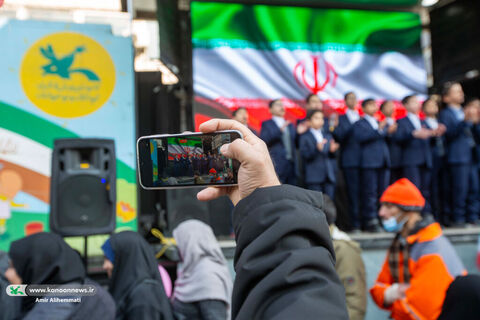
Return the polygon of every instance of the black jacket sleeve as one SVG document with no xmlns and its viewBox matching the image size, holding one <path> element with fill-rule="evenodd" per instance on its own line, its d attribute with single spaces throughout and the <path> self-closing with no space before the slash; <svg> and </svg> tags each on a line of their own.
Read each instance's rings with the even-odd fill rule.
<svg viewBox="0 0 480 320">
<path fill-rule="evenodd" d="M 322 209 L 323 199 L 320 193 L 286 185 L 257 189 L 251 195 L 239 202 L 234 211 L 234 223 L 237 245 L 234 260 L 236 275 L 232 299 L 232 319 L 330 319 L 348 319 L 344 290 L 335 271 L 334 265 L 335 261 L 333 248 L 327 223 Z"/>
</svg>

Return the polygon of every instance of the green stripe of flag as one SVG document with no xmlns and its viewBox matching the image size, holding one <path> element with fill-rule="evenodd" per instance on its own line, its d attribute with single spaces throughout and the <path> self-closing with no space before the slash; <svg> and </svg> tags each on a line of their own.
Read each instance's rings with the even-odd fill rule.
<svg viewBox="0 0 480 320">
<path fill-rule="evenodd" d="M 281 48 L 285 48 L 290 50 L 301 49 L 316 51 L 332 50 L 349 52 L 354 51 L 373 52 L 394 51 L 413 51 L 420 53 L 421 20 L 418 14 L 409 12 L 384 12 L 340 9 L 314 9 L 298 7 L 293 7 L 215 3 L 193 2 L 192 7 L 192 32 L 193 44 L 195 48 L 214 48 L 218 47 L 251 48 L 266 50 L 275 50 Z"/>
<path fill-rule="evenodd" d="M 192 147 L 197 147 L 202 148 L 203 146 L 201 138 L 193 137 L 186 138 L 180 137 L 182 138 L 176 137 L 171 137 L 167 139 L 168 144 L 171 145 L 176 145 Z"/>
</svg>

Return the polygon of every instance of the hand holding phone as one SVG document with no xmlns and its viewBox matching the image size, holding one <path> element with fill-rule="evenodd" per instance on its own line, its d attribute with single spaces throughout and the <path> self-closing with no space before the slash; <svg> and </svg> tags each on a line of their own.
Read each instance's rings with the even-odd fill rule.
<svg viewBox="0 0 480 320">
<path fill-rule="evenodd" d="M 167 134 L 142 137 L 137 141 L 137 153 L 140 185 L 146 189 L 157 189 L 180 188 L 210 185 L 232 186 L 237 184 L 237 173 L 240 165 L 238 161 L 227 158 L 220 153 L 221 146 L 243 137 L 239 131 L 230 130 L 221 132 L 207 133 L 189 133 L 169 135 Z"/>
<path fill-rule="evenodd" d="M 231 143 L 223 145 L 219 151 L 228 158 L 238 160 L 240 164 L 238 172 L 238 186 L 228 187 L 208 187 L 197 194 L 197 198 L 202 201 L 207 201 L 215 199 L 223 195 L 228 195 L 235 206 L 241 200 L 258 188 L 280 185 L 271 159 L 266 144 L 246 127 L 234 120 L 213 119 L 200 125 L 200 130 L 204 133 L 209 133 L 221 130 L 238 130 L 243 135 L 244 139 L 237 139 Z"/>
</svg>

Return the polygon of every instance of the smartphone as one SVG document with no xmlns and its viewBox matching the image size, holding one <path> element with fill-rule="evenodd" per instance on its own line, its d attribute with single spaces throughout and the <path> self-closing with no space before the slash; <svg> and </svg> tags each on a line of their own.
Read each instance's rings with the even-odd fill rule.
<svg viewBox="0 0 480 320">
<path fill-rule="evenodd" d="M 137 159 L 140 185 L 145 189 L 161 189 L 206 186 L 232 186 L 237 185 L 238 170 L 240 165 L 238 161 L 224 157 L 220 152 L 221 146 L 243 138 L 242 134 L 236 130 L 229 130 L 210 133 L 164 134 L 140 137 L 137 141 Z"/>
</svg>

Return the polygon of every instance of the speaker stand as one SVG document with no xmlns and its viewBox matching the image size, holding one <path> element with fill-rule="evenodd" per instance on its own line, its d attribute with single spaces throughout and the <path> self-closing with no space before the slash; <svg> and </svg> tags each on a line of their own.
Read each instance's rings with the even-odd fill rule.
<svg viewBox="0 0 480 320">
<path fill-rule="evenodd" d="M 83 260 L 85 268 L 86 271 L 88 268 L 88 254 L 87 250 L 88 246 L 87 240 L 88 236 L 84 236 L 84 255 Z"/>
</svg>

